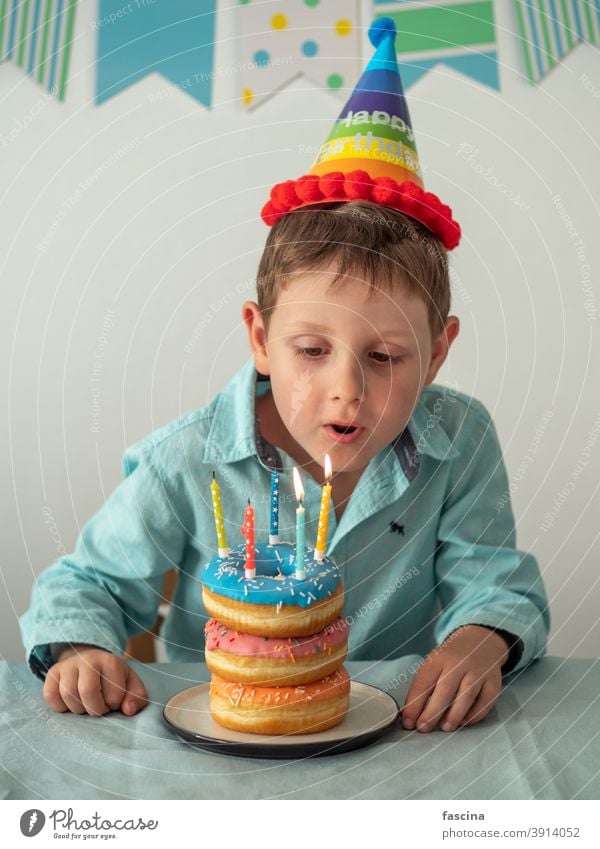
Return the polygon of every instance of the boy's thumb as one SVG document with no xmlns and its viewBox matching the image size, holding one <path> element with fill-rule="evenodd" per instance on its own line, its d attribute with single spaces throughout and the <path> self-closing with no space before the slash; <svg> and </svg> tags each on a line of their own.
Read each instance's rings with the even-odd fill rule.
<svg viewBox="0 0 600 849">
<path fill-rule="evenodd" d="M 140 678 L 130 668 L 126 685 L 127 691 L 122 706 L 122 710 L 129 715 L 137 713 L 147 702 L 147 694 L 144 686 Z"/>
<path fill-rule="evenodd" d="M 129 715 L 134 715 L 138 711 L 141 706 L 141 702 L 137 699 L 131 696 L 127 696 L 124 701 L 122 707 L 123 712 Z"/>
</svg>

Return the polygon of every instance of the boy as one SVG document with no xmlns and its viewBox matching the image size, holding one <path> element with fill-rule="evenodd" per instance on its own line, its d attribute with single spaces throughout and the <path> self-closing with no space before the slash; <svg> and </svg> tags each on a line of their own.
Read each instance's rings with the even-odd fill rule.
<svg viewBox="0 0 600 849">
<path fill-rule="evenodd" d="M 431 194 L 426 215 L 415 202 L 420 192 L 405 193 L 365 172 L 320 176 L 314 169 L 311 178 L 274 192 L 262 216 L 274 222 L 258 271 L 258 303 L 246 302 L 242 310 L 254 358 L 209 405 L 166 426 L 125 452 L 125 481 L 83 529 L 76 551 L 41 574 L 22 625 L 30 666 L 44 681 L 44 696 L 54 710 L 103 715 L 112 709 L 134 714 L 148 699 L 141 680 L 119 656 L 128 638 L 154 624 L 165 571 L 177 567 L 178 581 L 171 611 L 162 632 L 170 660 L 202 660 L 201 634 L 205 619 L 199 584 L 199 569 L 217 552 L 209 487 L 214 468 L 220 481 L 227 534 L 236 540 L 248 495 L 256 507 L 257 539 L 267 538 L 270 470 L 281 469 L 280 534 L 291 539 L 295 509 L 290 478 L 292 465 L 302 468 L 309 535 L 315 536 L 325 453 L 330 453 L 334 471 L 328 550 L 341 569 L 346 596 L 344 612 L 350 624 L 349 659 L 387 659 L 415 652 L 426 655 L 410 686 L 402 716 L 405 728 L 452 730 L 478 722 L 490 711 L 500 691 L 502 674 L 519 669 L 544 652 L 549 621 L 545 596 L 535 558 L 515 549 L 514 521 L 506 496 L 508 483 L 494 426 L 485 408 L 469 396 L 432 383 L 460 329 L 457 317 L 449 315 L 450 291 L 445 247 L 456 243 L 456 224 Z M 390 70 L 390 25 L 377 31 L 378 53 L 361 80 L 360 97 L 368 70 Z M 412 136 L 404 103 L 393 110 L 405 142 Z M 411 211 L 410 217 L 401 212 L 400 193 Z M 370 194 L 370 200 L 347 197 L 356 191 Z M 407 156 L 399 168 L 405 177 Z M 332 150 L 339 165 L 339 145 Z"/>
</svg>

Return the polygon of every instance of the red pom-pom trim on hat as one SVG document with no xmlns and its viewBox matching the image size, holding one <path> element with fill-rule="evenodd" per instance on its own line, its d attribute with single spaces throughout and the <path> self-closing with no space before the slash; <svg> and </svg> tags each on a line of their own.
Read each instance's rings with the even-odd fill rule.
<svg viewBox="0 0 600 849">
<path fill-rule="evenodd" d="M 347 199 L 357 199 L 370 200 L 372 194 L 373 182 L 367 172 L 360 170 L 356 170 L 345 174 L 344 185 L 345 194 Z"/>
<path fill-rule="evenodd" d="M 331 172 L 319 178 L 319 187 L 324 197 L 330 200 L 347 200 L 344 186 L 345 178 L 345 174 L 341 172 Z"/>
<path fill-rule="evenodd" d="M 295 188 L 295 181 L 288 180 L 273 187 L 271 191 L 271 200 L 275 209 L 280 210 L 284 212 L 293 207 L 298 206 L 301 200 L 296 193 Z"/>
<path fill-rule="evenodd" d="M 272 202 L 269 200 L 263 207 L 261 211 L 261 217 L 264 222 L 269 226 L 273 226 L 285 213 L 276 211 L 274 207 Z"/>
<path fill-rule="evenodd" d="M 319 177 L 313 174 L 309 174 L 301 177 L 295 181 L 295 190 L 297 195 L 301 198 L 304 203 L 314 203 L 323 200 L 323 195 L 319 187 Z"/>
<path fill-rule="evenodd" d="M 376 203 L 394 208 L 398 208 L 397 204 L 400 202 L 399 185 L 396 181 L 388 177 L 379 177 L 374 180 L 374 187 L 372 195 L 372 200 Z"/>
<path fill-rule="evenodd" d="M 273 187 L 270 200 L 261 210 L 261 219 L 270 227 L 284 214 L 307 205 L 322 202 L 345 201 L 363 199 L 396 209 L 417 220 L 429 229 L 442 243 L 447 250 L 451 250 L 458 245 L 461 235 L 460 225 L 453 219 L 450 207 L 442 203 L 434 193 L 424 191 L 418 184 L 411 181 L 398 182 L 388 177 L 370 178 L 367 172 L 359 170 L 350 173 L 332 172 L 320 177 L 316 175 L 305 175 L 295 180 L 288 180 Z"/>
</svg>

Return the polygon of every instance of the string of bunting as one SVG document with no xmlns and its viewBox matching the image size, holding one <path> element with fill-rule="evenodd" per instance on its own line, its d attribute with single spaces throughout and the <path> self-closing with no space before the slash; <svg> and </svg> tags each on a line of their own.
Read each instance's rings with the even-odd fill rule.
<svg viewBox="0 0 600 849">
<path fill-rule="evenodd" d="M 238 0 L 236 15 L 237 64 L 227 69 L 214 66 L 216 0 L 129 0 L 97 0 L 97 17 L 90 24 L 97 31 L 96 102 L 101 104 L 152 72 L 159 73 L 205 106 L 211 107 L 214 78 L 220 73 L 233 72 L 239 80 L 239 94 L 244 107 L 252 109 L 302 75 L 337 96 L 347 98 L 349 81 L 357 78 L 361 68 L 361 44 L 358 0 L 347 0 L 343 5 L 317 0 L 278 0 L 277 4 Z M 493 0 L 436 0 L 426 3 L 409 0 L 371 0 L 375 18 L 389 17 L 396 23 L 398 66 L 406 89 L 437 65 L 443 64 L 496 90 L 500 89 Z M 77 0 L 0 0 L 0 62 L 10 61 L 63 102 L 66 96 Z M 597 45 L 600 38 L 600 0 L 514 0 L 526 75 L 532 84 L 537 83 L 583 40 Z"/>
</svg>

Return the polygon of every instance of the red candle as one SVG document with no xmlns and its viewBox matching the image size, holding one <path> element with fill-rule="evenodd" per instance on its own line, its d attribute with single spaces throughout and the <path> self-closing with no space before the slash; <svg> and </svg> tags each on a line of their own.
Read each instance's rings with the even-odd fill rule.
<svg viewBox="0 0 600 849">
<path fill-rule="evenodd" d="M 244 517 L 244 524 L 241 531 L 246 540 L 245 551 L 245 579 L 255 579 L 255 535 L 254 510 L 248 497 L 248 504 L 245 510 Z"/>
</svg>

